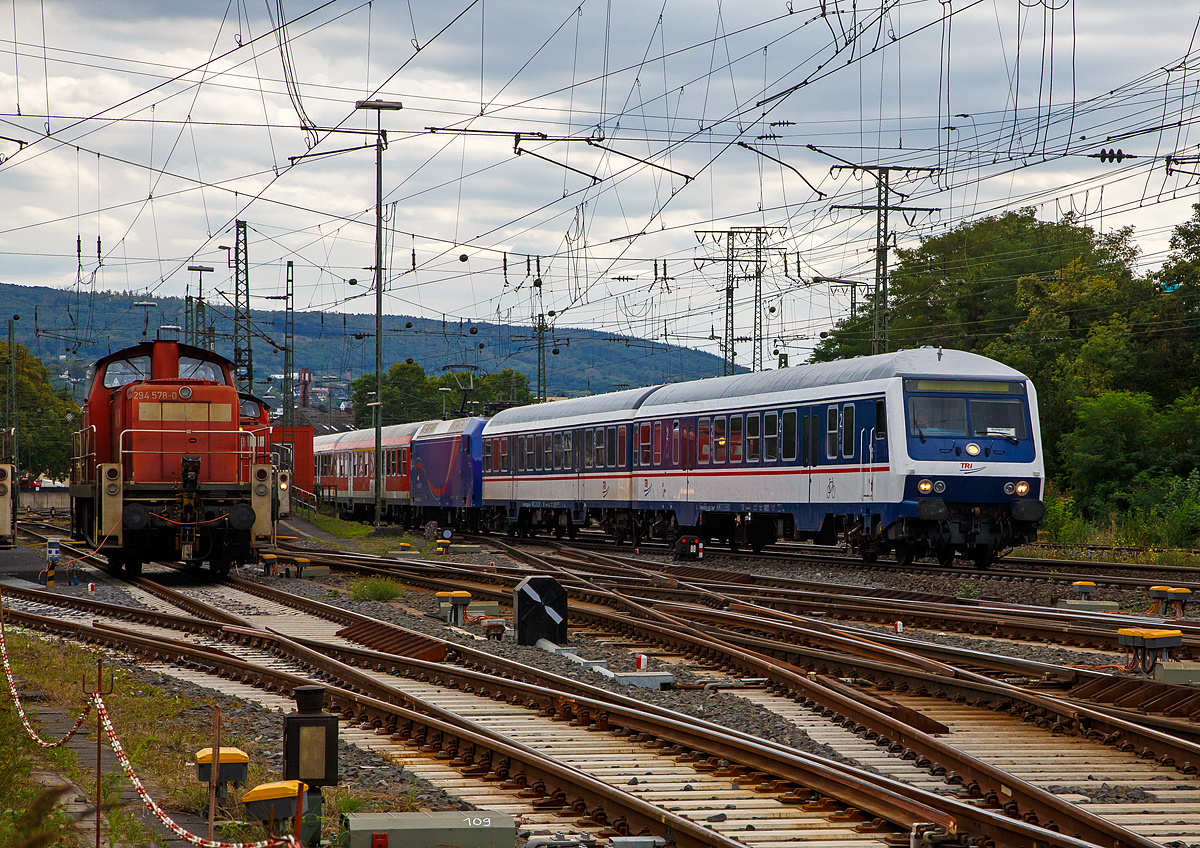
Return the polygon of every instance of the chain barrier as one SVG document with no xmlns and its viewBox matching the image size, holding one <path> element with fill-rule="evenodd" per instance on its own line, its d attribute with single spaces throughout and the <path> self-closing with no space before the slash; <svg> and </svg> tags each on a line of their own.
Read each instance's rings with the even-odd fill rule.
<svg viewBox="0 0 1200 848">
<path fill-rule="evenodd" d="M 2 610 L 0 610 L 0 653 L 11 696 L 27 734 L 43 748 L 55 748 L 70 740 L 78 731 L 94 705 L 97 711 L 110 745 L 128 779 L 144 805 L 164 826 L 178 837 L 199 848 L 291 848 L 300 848 L 300 843 L 290 834 L 251 843 L 247 842 L 240 843 L 212 840 L 193 834 L 174 821 L 148 794 L 119 741 L 102 697 L 97 691 L 92 694 L 72 729 L 63 738 L 53 742 L 47 742 L 40 737 L 28 721 L 20 699 L 8 654 Z"/>
</svg>

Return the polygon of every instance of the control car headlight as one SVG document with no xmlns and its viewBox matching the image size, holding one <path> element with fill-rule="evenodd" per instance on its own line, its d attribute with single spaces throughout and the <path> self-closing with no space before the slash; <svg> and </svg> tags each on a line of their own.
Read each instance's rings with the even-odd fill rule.
<svg viewBox="0 0 1200 848">
<path fill-rule="evenodd" d="M 928 479 L 924 479 L 918 482 L 918 491 L 922 494 L 930 494 L 933 490 L 933 482 Z"/>
<path fill-rule="evenodd" d="M 1003 488 L 1005 495 L 1011 495 L 1015 492 L 1016 487 L 1014 483 L 1010 481 L 1005 484 Z"/>
<path fill-rule="evenodd" d="M 933 489 L 934 493 L 940 494 L 944 492 L 946 487 L 944 481 L 939 481 L 934 482 Z"/>
<path fill-rule="evenodd" d="M 1015 486 L 1015 493 L 1019 496 L 1025 496 L 1029 491 L 1029 484 L 1025 481 L 1019 481 Z"/>
<path fill-rule="evenodd" d="M 968 443 L 965 448 L 967 454 L 972 457 L 977 456 L 980 452 L 980 448 L 978 444 L 974 443 Z"/>
<path fill-rule="evenodd" d="M 187 386 L 182 386 L 178 391 L 179 397 L 185 400 L 191 398 L 192 394 L 192 389 Z"/>
</svg>

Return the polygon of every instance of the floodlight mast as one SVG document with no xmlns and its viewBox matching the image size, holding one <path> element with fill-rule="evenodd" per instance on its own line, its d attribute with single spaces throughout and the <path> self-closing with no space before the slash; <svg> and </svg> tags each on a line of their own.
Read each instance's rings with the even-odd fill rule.
<svg viewBox="0 0 1200 848">
<path fill-rule="evenodd" d="M 403 108 L 399 101 L 388 101 L 376 99 L 356 101 L 355 109 L 376 111 L 377 117 L 376 144 L 376 219 L 374 272 L 376 299 L 376 326 L 375 331 L 376 353 L 376 401 L 379 405 L 376 409 L 375 422 L 374 479 L 374 524 L 377 528 L 382 526 L 383 497 L 382 448 L 382 399 L 383 395 L 382 312 L 383 304 L 382 297 L 383 275 L 382 246 L 382 154 L 387 138 L 381 127 L 381 111 L 397 111 Z"/>
</svg>

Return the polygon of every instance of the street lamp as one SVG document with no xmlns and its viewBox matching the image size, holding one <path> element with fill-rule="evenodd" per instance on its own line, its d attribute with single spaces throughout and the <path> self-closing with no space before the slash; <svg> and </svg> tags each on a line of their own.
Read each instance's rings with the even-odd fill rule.
<svg viewBox="0 0 1200 848">
<path fill-rule="evenodd" d="M 376 110 L 377 118 L 376 145 L 376 186 L 377 192 L 374 272 L 376 295 L 376 370 L 377 378 L 376 397 L 378 403 L 382 398 L 382 286 L 383 282 L 382 239 L 382 154 L 386 141 L 386 135 L 381 126 L 381 111 L 399 111 L 403 105 L 396 101 L 374 100 L 356 101 L 355 109 Z M 378 409 L 375 421 L 375 494 L 374 523 L 376 527 L 382 526 L 382 466 L 381 462 L 382 446 L 382 410 Z"/>
</svg>

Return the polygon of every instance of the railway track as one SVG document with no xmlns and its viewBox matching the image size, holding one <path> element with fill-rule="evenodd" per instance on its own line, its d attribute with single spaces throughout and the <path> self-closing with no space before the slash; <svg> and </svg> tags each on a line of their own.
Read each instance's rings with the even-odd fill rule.
<svg viewBox="0 0 1200 848">
<path fill-rule="evenodd" d="M 658 644 L 667 650 L 743 676 L 759 676 L 769 681 L 777 701 L 785 692 L 793 700 L 808 704 L 822 714 L 821 720 L 844 735 L 843 725 L 853 732 L 846 734 L 868 746 L 876 755 L 889 752 L 902 762 L 906 760 L 922 764 L 947 787 L 958 786 L 964 797 L 977 799 L 975 803 L 991 804 L 1006 815 L 1018 815 L 1029 822 L 1043 822 L 1097 841 L 1129 838 L 1119 819 L 1108 820 L 1081 813 L 1071 797 L 1061 798 L 1043 790 L 1037 783 L 1017 778 L 1002 769 L 978 769 L 983 762 L 956 746 L 937 745 L 939 733 L 925 733 L 912 727 L 923 723 L 918 719 L 927 708 L 913 706 L 891 697 L 880 697 L 878 690 L 869 696 L 847 690 L 860 687 L 837 686 L 835 678 L 842 676 L 857 680 L 875 680 L 874 688 L 881 691 L 922 691 L 921 675 L 906 677 L 894 657 L 881 657 L 877 651 L 866 658 L 843 655 L 830 647 L 828 633 L 816 640 L 822 647 L 798 652 L 794 646 L 757 636 L 748 639 L 736 636 L 736 630 L 746 631 L 746 611 L 740 611 L 741 627 L 724 629 L 718 642 L 699 649 L 703 634 L 686 632 L 696 621 L 681 628 L 682 633 L 674 633 L 659 623 L 669 618 L 679 624 L 685 620 L 683 605 L 676 601 L 676 608 L 664 613 L 669 605 L 661 598 L 641 598 L 649 605 L 637 611 L 648 620 L 638 621 L 631 618 L 629 604 L 613 615 L 613 606 L 622 607 L 619 598 L 610 590 L 584 586 L 574 588 L 585 600 L 573 604 L 572 615 L 597 633 L 622 634 L 640 644 Z M 1077 734 L 1075 739 L 1097 751 L 1111 750 L 1087 741 L 1085 737 L 1120 737 L 1107 740 L 1130 749 L 1148 738 L 1157 748 L 1158 768 L 1165 770 L 1176 764 L 1186 772 L 1193 762 L 1200 763 L 1196 748 L 1185 745 L 1173 747 L 1166 734 L 1137 735 L 1143 730 L 1132 726 L 1102 733 L 1096 729 L 1096 722 L 1109 719 L 1086 714 L 1068 704 L 1056 704 L 1007 693 L 1009 710 L 1017 702 L 1023 704 L 1017 711 L 1064 733 Z M 238 595 L 245 590 L 263 598 L 272 594 L 262 587 L 243 581 L 230 581 L 230 585 L 203 590 L 218 596 L 226 615 L 238 615 L 252 609 L 260 624 L 269 620 L 273 629 L 296 644 L 311 640 L 306 650 L 317 652 L 362 650 L 331 638 L 329 622 L 319 626 L 315 622 L 297 625 L 302 617 L 289 610 L 299 602 L 292 596 L 276 597 L 270 602 L 275 606 L 261 606 Z M 931 666 L 923 672 L 925 681 L 935 684 L 925 690 L 966 701 L 963 690 L 971 691 L 972 683 L 978 701 L 979 686 L 992 685 L 994 681 L 980 682 L 956 677 L 946 686 L 946 678 Z M 304 602 L 311 613 L 314 609 L 347 629 L 381 627 L 378 623 L 366 622 L 317 602 Z M 479 654 L 460 647 L 450 649 L 451 659 L 489 669 L 497 667 L 495 658 L 481 659 Z M 236 623 L 220 624 L 225 639 L 232 633 L 241 633 L 241 638 L 262 641 L 264 628 Z M 494 586 L 511 581 L 528 569 L 518 566 L 512 569 L 489 571 L 483 576 L 494 581 Z M 678 741 L 660 746 L 686 753 L 705 749 L 692 738 L 688 745 Z M 571 683 L 565 683 L 566 691 L 575 691 L 573 705 L 565 711 L 568 723 L 579 718 L 579 696 Z M 348 665 L 385 662 L 380 657 L 366 658 L 347 655 Z M 440 579 L 461 580 L 473 570 L 457 568 Z M 384 638 L 378 633 L 358 632 L 355 637 L 368 643 Z M 418 678 L 424 673 L 428 679 L 417 682 L 439 689 L 435 679 L 426 672 L 411 672 Z M 645 729 L 637 732 L 656 742 L 664 738 L 661 733 Z M 253 659 L 261 665 L 269 665 L 260 645 Z M 375 731 L 389 725 L 376 718 L 371 720 Z M 946 726 L 944 721 L 925 721 L 926 728 Z M 693 604 L 693 608 L 706 615 L 713 613 L 710 608 Z M 560 719 L 564 718 L 561 703 L 551 711 Z M 806 675 L 805 662 L 817 672 L 813 679 Z M 486 594 L 488 584 L 481 583 L 471 588 Z M 591 718 L 600 707 L 593 704 L 587 714 Z M 382 627 L 389 637 L 395 637 L 394 628 Z M 964 755 L 957 769 L 952 767 L 958 755 Z M 589 573 L 585 583 L 595 579 L 596 573 Z M 650 587 L 643 578 L 642 589 L 670 587 Z M 1192 759 L 1182 760 L 1174 755 L 1179 753 Z M 497 588 L 492 590 L 502 596 L 505 590 Z M 689 795 L 684 800 L 693 800 L 701 796 Z M 995 710 L 982 710 L 989 715 L 996 715 Z M 318 649 L 317 644 L 324 639 L 324 648 Z M 785 662 L 772 658 L 788 656 Z M 338 628 L 334 627 L 332 636 L 337 637 Z M 1108 727 L 1120 726 L 1109 721 Z M 930 758 L 930 751 L 939 759 Z M 742 638 L 741 644 L 731 644 Z"/>
<path fill-rule="evenodd" d="M 791 792 L 775 799 L 784 809 L 796 810 L 798 807 L 804 813 L 822 813 L 822 805 L 825 807 L 829 804 L 818 800 L 817 809 L 804 809 L 803 803 L 807 798 L 806 790 L 797 787 L 806 787 L 824 780 L 826 785 L 834 778 L 822 771 L 819 778 L 813 778 L 810 774 L 807 784 L 788 779 L 788 776 L 799 777 L 798 768 L 811 773 L 814 764 L 805 760 L 795 761 L 795 755 L 776 750 L 770 752 L 769 757 L 761 751 L 743 751 L 740 760 L 750 761 L 738 766 L 731 766 L 735 770 L 723 774 L 716 774 L 725 768 L 719 764 L 726 757 L 702 756 L 700 752 L 708 753 L 708 750 L 717 750 L 723 754 L 729 754 L 730 732 L 717 729 L 716 736 L 725 739 L 718 743 L 713 737 L 704 742 L 696 729 L 696 722 L 690 720 L 686 724 L 681 724 L 676 716 L 674 720 L 674 727 L 665 728 L 649 722 L 651 720 L 618 710 L 612 705 L 582 701 L 578 695 L 571 696 L 569 700 L 553 701 L 539 703 L 539 712 L 544 713 L 544 718 L 577 721 L 581 726 L 585 723 L 578 720 L 582 713 L 589 720 L 586 723 L 589 728 L 594 725 L 615 727 L 617 721 L 624 722 L 619 725 L 622 737 L 636 733 L 635 742 L 641 742 L 640 750 L 644 751 L 648 743 L 653 749 L 659 749 L 680 758 L 682 762 L 690 765 L 692 771 L 712 772 L 714 777 L 741 778 L 746 783 L 755 782 L 754 788 L 743 787 L 742 782 L 731 780 L 726 792 L 732 807 L 716 812 L 709 811 L 705 817 L 705 824 L 721 824 L 731 828 L 741 827 L 745 833 L 756 833 L 758 829 L 754 822 L 756 817 L 762 818 L 764 793 L 756 790 L 765 786 L 769 792 L 777 792 L 785 786 L 792 786 Z M 648 769 L 652 773 L 639 775 L 635 769 L 642 769 L 646 765 L 635 752 L 624 750 L 615 753 L 618 758 L 616 761 L 609 759 L 604 776 L 610 783 L 616 774 L 628 774 L 626 785 L 638 786 L 646 782 L 646 790 L 638 790 L 648 797 L 653 796 L 656 804 L 667 806 L 668 812 L 681 813 L 686 818 L 689 813 L 695 814 L 697 805 L 701 808 L 713 806 L 696 800 L 705 798 L 697 793 L 698 784 L 691 780 L 681 787 L 676 785 L 679 772 L 652 767 Z M 961 802 L 951 802 L 970 812 L 970 816 L 982 815 L 986 825 L 975 823 L 973 826 L 978 832 L 981 826 L 987 829 L 980 831 L 985 836 L 988 831 L 995 831 L 998 822 L 1012 822 L 1004 816 L 994 812 L 978 810 L 975 807 L 961 804 Z M 263 649 L 262 643 L 269 640 L 267 632 L 259 628 L 244 628 L 236 625 L 221 625 L 225 634 L 238 633 L 252 643 L 259 643 L 255 649 L 260 651 Z M 859 796 L 860 801 L 872 800 L 870 803 L 862 803 L 857 809 L 879 809 L 881 798 L 891 798 L 891 789 L 877 785 L 871 786 L 867 797 Z M 772 822 L 773 836 L 785 838 L 783 832 L 788 826 L 784 820 L 795 816 L 786 815 L 773 811 L 767 816 Z M 379 681 L 377 673 L 368 688 L 361 681 L 357 685 L 376 695 L 381 691 L 387 691 L 392 697 L 397 697 L 391 689 L 381 689 L 380 687 L 390 687 L 390 682 L 399 684 L 399 679 L 385 683 Z M 254 658 L 259 661 L 253 674 L 260 675 L 270 673 L 276 675 L 291 673 L 288 670 L 273 669 L 261 656 L 255 655 Z M 886 829 L 894 840 L 898 832 L 903 833 L 903 826 L 897 831 L 895 828 L 884 828 L 884 824 L 873 820 L 869 822 L 858 822 L 859 830 Z M 443 680 L 440 689 L 437 680 L 417 680 L 427 687 L 432 686 L 434 690 L 443 692 L 448 689 L 459 688 L 461 693 L 466 689 L 460 681 L 456 688 Z M 369 712 L 359 718 L 375 728 L 376 732 L 381 728 L 387 730 L 390 727 L 381 717 L 371 717 Z M 1118 828 L 1115 832 L 1119 834 L 1118 842 L 1128 842 L 1132 838 L 1134 845 L 1139 840 Z M 899 818 L 902 823 L 911 825 L 913 821 L 905 821 L 899 809 L 890 811 L 888 821 Z M 561 812 L 560 801 L 566 799 L 556 795 L 548 805 Z M 910 816 L 913 802 L 911 798 L 903 798 L 900 808 L 910 810 Z M 517 698 L 523 704 L 534 702 L 534 696 L 528 692 L 524 698 Z M 547 738 L 562 740 L 560 736 L 550 734 L 543 728 L 539 733 Z M 737 812 L 743 808 L 738 805 L 745 801 L 755 812 Z M 968 832 L 962 821 L 956 821 L 954 829 L 961 832 Z M 435 706 L 424 702 L 416 712 L 418 714 Z M 842 811 L 841 819 L 849 817 L 851 820 L 860 814 Z M 845 841 L 849 837 L 845 832 L 833 835 L 839 841 Z M 326 663 L 334 660 L 323 660 L 320 667 L 328 675 L 329 667 Z M 675 791 L 690 793 L 681 797 L 670 796 L 668 793 Z M 813 816 L 804 817 L 807 823 L 803 829 L 812 827 Z M 760 742 L 751 742 L 744 740 L 738 744 L 761 746 Z M 922 809 L 918 817 L 929 817 L 930 810 Z M 485 700 L 491 705 L 495 693 L 489 692 Z M 221 657 L 222 662 L 243 662 L 242 671 L 238 673 L 246 674 L 244 661 L 228 661 Z M 859 786 L 863 776 L 856 776 L 851 782 Z M 394 725 L 398 729 L 387 736 L 406 735 Z M 590 720 L 594 717 L 598 718 L 603 710 L 604 722 Z M 849 791 L 845 786 L 837 790 L 843 796 Z M 360 625 L 379 627 L 378 623 L 375 624 L 360 622 Z M 420 676 L 410 670 L 404 677 Z M 460 760 L 456 745 L 453 759 Z M 739 758 L 729 757 L 731 763 L 739 763 Z M 334 617 L 345 617 L 344 611 L 334 614 Z M 733 782 L 740 782 L 737 791 L 732 787 Z M 745 831 L 747 825 L 755 827 L 755 831 Z M 212 663 L 214 654 L 204 658 Z M 806 839 L 812 839 L 812 831 L 810 829 Z M 285 637 L 270 636 L 270 639 L 285 639 Z M 627 770 L 614 772 L 613 768 L 623 768 Z M 407 737 L 412 738 L 412 730 L 409 729 Z M 662 722 L 662 716 L 656 718 L 655 722 Z M 443 744 L 441 750 L 444 755 L 447 752 Z M 708 821 L 708 816 L 714 816 L 713 822 Z M 499 719 L 502 721 L 511 720 L 511 717 Z M 421 691 L 428 696 L 428 688 Z M 845 779 L 845 775 L 838 776 L 838 780 Z M 313 652 L 312 648 L 304 648 L 305 651 Z M 637 783 L 628 783 L 637 777 Z M 1072 821 L 1069 826 L 1075 826 L 1078 823 Z M 409 704 L 410 708 L 416 705 L 414 701 Z M 382 662 L 380 658 L 375 658 L 376 663 Z M 465 672 L 461 671 L 455 673 L 462 676 Z M 476 764 L 474 755 L 470 762 Z M 652 776 L 655 780 L 643 780 Z M 769 762 L 774 764 L 764 769 Z M 1113 837 L 1113 833 L 1108 834 L 1108 839 Z M 621 707 L 622 711 L 632 708 Z M 393 688 L 400 691 L 400 685 Z M 354 709 L 348 710 L 354 716 Z M 619 713 L 619 720 L 613 716 Z M 347 645 L 343 650 L 351 650 Z M 840 822 L 843 825 L 849 823 L 845 821 Z M 1100 823 L 1102 829 L 1105 827 L 1104 823 Z M 488 766 L 492 765 L 489 757 Z M 829 767 L 823 766 L 818 771 Z M 724 821 L 717 820 L 724 816 Z M 861 835 L 854 838 L 861 840 Z M 571 746 L 580 740 L 570 743 Z M 358 662 L 362 662 L 362 658 L 358 658 Z M 412 697 L 411 693 L 404 697 Z M 827 814 L 829 809 L 823 810 Z M 634 773 L 628 771 L 634 769 Z"/>
</svg>

